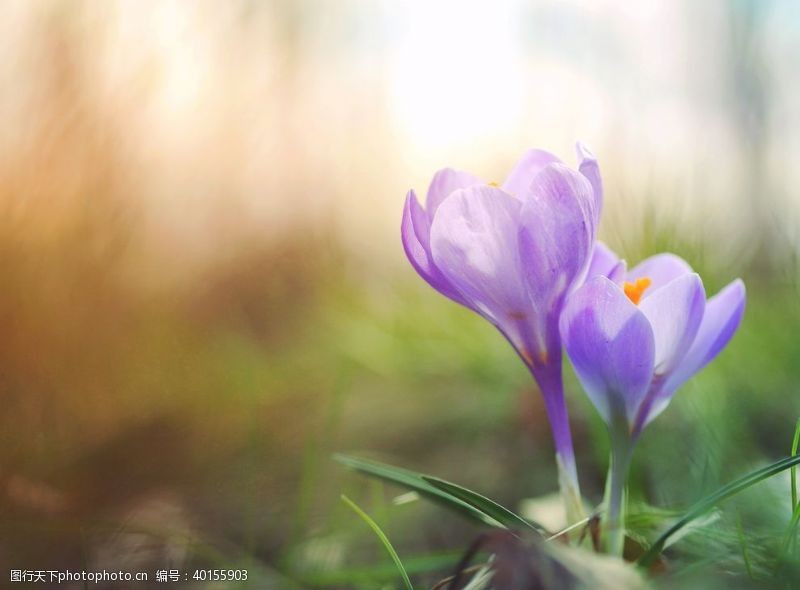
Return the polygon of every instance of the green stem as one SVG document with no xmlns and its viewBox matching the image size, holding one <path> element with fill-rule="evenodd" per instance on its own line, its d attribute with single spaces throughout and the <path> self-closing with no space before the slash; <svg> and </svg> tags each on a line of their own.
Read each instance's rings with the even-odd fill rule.
<svg viewBox="0 0 800 590">
<path fill-rule="evenodd" d="M 625 488 L 631 457 L 632 443 L 628 435 L 616 436 L 612 432 L 612 444 L 609 469 L 606 485 L 606 492 L 605 503 L 606 507 L 605 532 L 605 548 L 607 553 L 617 556 L 622 557 L 623 553 L 625 536 Z"/>
<path fill-rule="evenodd" d="M 558 470 L 558 479 L 561 496 L 565 506 L 567 521 L 567 526 L 582 521 L 586 517 L 584 508 L 574 471 L 566 468 L 562 460 L 561 456 L 557 454 L 556 459 Z"/>
<path fill-rule="evenodd" d="M 793 513 L 797 509 L 798 503 L 797 483 L 796 476 L 796 468 L 792 467 L 790 471 L 791 489 L 791 497 L 792 509 Z M 800 443 L 800 419 L 798 419 L 794 433 L 791 451 L 792 456 L 798 455 L 798 447 Z"/>
</svg>

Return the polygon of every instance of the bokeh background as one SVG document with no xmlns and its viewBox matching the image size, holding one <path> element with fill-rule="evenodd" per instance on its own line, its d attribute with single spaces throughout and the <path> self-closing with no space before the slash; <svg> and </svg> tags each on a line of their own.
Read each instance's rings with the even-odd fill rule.
<svg viewBox="0 0 800 590">
<path fill-rule="evenodd" d="M 631 497 L 663 507 L 680 507 L 767 459 L 787 455 L 800 405 L 800 17 L 800 5 L 790 0 L 692 2 L 377 0 L 153 1 L 3 0 L 0 33 L 0 569 L 120 568 L 130 570 L 245 566 L 255 588 L 394 587 L 394 573 L 375 539 L 338 497 L 346 491 L 382 524 L 403 557 L 431 583 L 445 574 L 478 530 L 424 501 L 392 505 L 398 491 L 348 473 L 329 459 L 334 451 L 357 452 L 460 482 L 512 506 L 556 491 L 550 434 L 534 384 L 503 339 L 480 319 L 439 296 L 414 274 L 400 247 L 399 224 L 404 194 L 411 187 L 424 191 L 435 169 L 450 165 L 499 181 L 527 147 L 544 147 L 572 163 L 574 141 L 588 142 L 601 163 L 607 193 L 601 237 L 632 263 L 663 249 L 677 252 L 702 272 L 709 293 L 740 275 L 748 285 L 749 305 L 741 331 L 721 358 L 684 388 L 671 407 L 646 433 L 635 457 Z M 572 378 L 568 393 L 584 491 L 591 502 L 600 501 L 606 464 L 604 430 Z M 788 480 L 757 493 L 788 507 Z M 736 518 L 756 531 L 765 519 L 748 516 L 746 504 Z M 725 545 L 702 548 L 712 563 L 713 549 L 730 558 Z"/>
</svg>

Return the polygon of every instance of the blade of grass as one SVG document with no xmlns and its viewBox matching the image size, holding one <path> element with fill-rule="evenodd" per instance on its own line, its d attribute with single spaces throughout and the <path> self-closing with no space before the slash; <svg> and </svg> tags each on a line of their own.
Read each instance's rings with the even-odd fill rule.
<svg viewBox="0 0 800 590">
<path fill-rule="evenodd" d="M 796 471 L 796 467 L 792 467 L 790 472 L 791 482 L 791 501 L 792 511 L 794 512 L 798 505 Z M 798 446 L 800 443 L 800 417 L 798 419 L 794 433 L 791 451 L 792 457 L 798 454 Z"/>
<path fill-rule="evenodd" d="M 783 555 L 789 550 L 789 546 L 796 540 L 796 532 L 798 525 L 800 522 L 800 505 L 796 505 L 793 512 L 786 534 L 783 541 L 781 553 Z"/>
<path fill-rule="evenodd" d="M 468 504 L 511 529 L 528 529 L 548 538 L 551 534 L 543 527 L 537 523 L 529 521 L 485 496 L 456 484 L 431 476 L 422 476 L 422 479 L 436 488 Z"/>
<path fill-rule="evenodd" d="M 722 501 L 764 480 L 790 468 L 800 463 L 800 455 L 782 459 L 767 466 L 752 472 L 726 485 L 698 502 L 693 506 L 675 523 L 664 532 L 636 562 L 641 566 L 646 567 L 662 552 L 668 539 L 694 520 L 703 515 Z"/>
<path fill-rule="evenodd" d="M 336 454 L 333 458 L 338 462 L 350 468 L 368 476 L 375 477 L 416 492 L 423 496 L 459 513 L 467 516 L 483 524 L 501 528 L 505 528 L 503 524 L 485 514 L 468 503 L 438 489 L 424 480 L 422 474 L 401 468 L 388 465 L 375 461 L 340 454 Z"/>
<path fill-rule="evenodd" d="M 403 580 L 405 586 L 407 590 L 414 590 L 406 571 L 398 555 L 388 538 L 376 522 L 345 495 L 341 495 L 341 500 L 353 510 L 373 531 L 379 539 L 395 564 Z"/>
<path fill-rule="evenodd" d="M 781 556 L 791 549 L 795 551 L 796 545 L 796 531 L 800 517 L 800 504 L 798 504 L 797 495 L 796 467 L 792 467 L 790 471 L 790 475 L 792 515 L 782 545 L 781 552 Z M 797 456 L 798 447 L 800 443 L 800 417 L 797 422 L 793 438 L 792 447 L 791 451 L 793 456 Z"/>
</svg>

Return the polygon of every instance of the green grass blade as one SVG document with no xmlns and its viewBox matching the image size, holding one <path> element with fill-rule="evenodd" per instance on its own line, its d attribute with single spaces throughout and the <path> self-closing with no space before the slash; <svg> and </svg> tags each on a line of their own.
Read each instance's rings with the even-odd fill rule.
<svg viewBox="0 0 800 590">
<path fill-rule="evenodd" d="M 787 457 L 742 477 L 724 486 L 712 494 L 699 501 L 684 514 L 679 520 L 663 533 L 639 559 L 637 563 L 642 566 L 648 566 L 663 550 L 669 538 L 694 520 L 703 515 L 722 501 L 764 480 L 790 468 L 800 463 L 800 456 Z"/>
<path fill-rule="evenodd" d="M 549 532 L 543 527 L 537 523 L 531 522 L 492 500 L 482 495 L 456 484 L 431 476 L 422 476 L 423 480 L 438 489 L 470 505 L 510 529 L 532 530 L 541 535 L 546 537 L 550 536 Z"/>
<path fill-rule="evenodd" d="M 407 590 L 413 590 L 413 587 L 406 571 L 399 557 L 388 538 L 375 521 L 361 509 L 351 500 L 346 495 L 341 495 L 341 500 L 353 510 L 373 531 L 379 539 L 395 564 L 403 580 L 405 586 Z"/>
<path fill-rule="evenodd" d="M 791 482 L 791 504 L 793 513 L 797 509 L 798 503 L 796 473 L 796 467 L 792 467 L 790 472 Z M 798 454 L 798 446 L 800 443 L 800 419 L 799 417 L 794 433 L 791 451 L 792 457 Z"/>
<path fill-rule="evenodd" d="M 340 463 L 363 474 L 380 479 L 417 492 L 421 495 L 461 514 L 488 525 L 505 529 L 505 525 L 466 502 L 433 486 L 425 480 L 422 474 L 408 470 L 384 464 L 379 462 L 340 454 L 335 454 L 334 459 Z"/>
<path fill-rule="evenodd" d="M 782 555 L 786 553 L 789 549 L 791 544 L 796 541 L 796 533 L 798 525 L 800 522 L 800 505 L 796 505 L 793 512 L 782 546 Z"/>
</svg>

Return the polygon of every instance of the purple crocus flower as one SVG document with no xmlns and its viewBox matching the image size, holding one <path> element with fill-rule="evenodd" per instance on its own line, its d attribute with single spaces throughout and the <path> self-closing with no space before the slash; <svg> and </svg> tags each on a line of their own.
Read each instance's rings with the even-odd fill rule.
<svg viewBox="0 0 800 590">
<path fill-rule="evenodd" d="M 575 517 L 581 512 L 575 461 L 562 385 L 561 350 L 558 321 L 566 296 L 584 281 L 591 258 L 602 202 L 602 187 L 598 165 L 593 155 L 582 145 L 578 144 L 578 170 L 570 169 L 555 156 L 543 150 L 529 150 L 501 185 L 487 182 L 469 173 L 446 168 L 436 173 L 428 190 L 425 209 L 420 205 L 413 190 L 407 194 L 402 224 L 402 241 L 409 260 L 420 275 L 440 293 L 478 313 L 498 328 L 516 350 L 541 387 L 554 438 L 561 485 L 570 514 Z"/>
<path fill-rule="evenodd" d="M 622 489 L 633 446 L 645 426 L 664 410 L 679 387 L 712 360 L 728 343 L 741 321 L 745 304 L 745 286 L 738 278 L 707 301 L 701 279 L 684 260 L 672 254 L 660 254 L 647 259 L 625 274 L 624 265 L 604 246 L 598 243 L 590 272 L 595 274 L 569 298 L 560 320 L 560 330 L 565 347 L 583 387 L 609 427 L 612 451 L 609 491 L 609 521 L 615 530 L 609 537 L 615 553 L 621 551 L 622 533 L 620 519 Z"/>
</svg>

